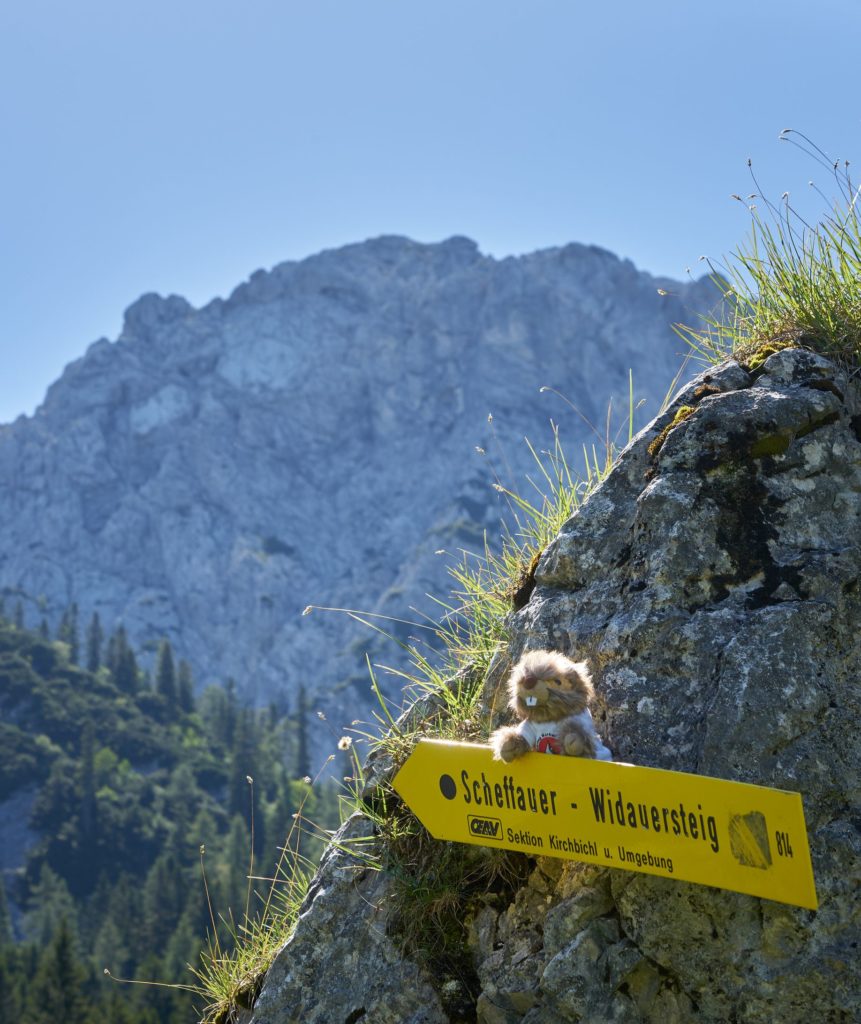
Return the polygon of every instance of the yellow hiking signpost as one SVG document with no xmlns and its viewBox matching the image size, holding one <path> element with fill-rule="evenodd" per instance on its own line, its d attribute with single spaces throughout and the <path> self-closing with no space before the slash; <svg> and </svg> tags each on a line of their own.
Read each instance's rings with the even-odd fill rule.
<svg viewBox="0 0 861 1024">
<path fill-rule="evenodd" d="M 533 854 L 565 858 L 710 885 L 816 910 L 817 901 L 800 794 L 690 774 L 617 763 L 530 753 L 510 764 L 494 761 L 488 746 L 422 739 L 397 775 L 393 786 L 434 838 L 517 850 Z"/>
</svg>

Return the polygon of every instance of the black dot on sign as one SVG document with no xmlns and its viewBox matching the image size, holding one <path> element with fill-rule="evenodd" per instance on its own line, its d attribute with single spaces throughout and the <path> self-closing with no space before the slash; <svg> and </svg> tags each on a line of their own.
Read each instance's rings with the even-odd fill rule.
<svg viewBox="0 0 861 1024">
<path fill-rule="evenodd" d="M 447 799 L 451 800 L 455 798 L 456 792 L 456 785 L 454 780 L 449 774 L 444 774 L 440 776 L 439 785 L 443 796 Z"/>
</svg>

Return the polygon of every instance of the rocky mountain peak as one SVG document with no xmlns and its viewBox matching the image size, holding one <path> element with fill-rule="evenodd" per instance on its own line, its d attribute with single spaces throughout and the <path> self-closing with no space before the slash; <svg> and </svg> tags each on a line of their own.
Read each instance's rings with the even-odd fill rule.
<svg viewBox="0 0 861 1024">
<path fill-rule="evenodd" d="M 573 452 L 596 439 L 564 402 L 539 388 L 553 385 L 589 421 L 602 424 L 609 397 L 625 409 L 630 368 L 638 394 L 657 402 L 678 367 L 681 345 L 669 326 L 710 305 L 713 296 L 707 284 L 678 285 L 659 296 L 655 279 L 603 250 L 578 244 L 496 261 L 464 237 L 431 244 L 386 236 L 257 272 L 229 296 L 196 309 L 179 296 L 145 295 L 129 308 L 117 342 L 98 341 L 54 383 L 37 415 L 0 432 L 0 588 L 23 597 L 31 622 L 44 614 L 53 625 L 74 599 L 84 622 L 97 610 L 107 629 L 123 622 L 136 645 L 153 648 L 166 635 L 192 664 L 200 683 L 234 678 L 251 698 L 291 700 L 312 662 L 323 703 L 366 704 L 368 685 L 352 624 L 330 616 L 300 616 L 307 603 L 399 613 L 448 588 L 443 560 L 433 552 L 479 545 L 485 528 L 495 535 L 503 508 L 492 486 L 495 471 L 518 488 L 532 461 L 522 437 L 546 447 L 553 417 Z"/>
</svg>

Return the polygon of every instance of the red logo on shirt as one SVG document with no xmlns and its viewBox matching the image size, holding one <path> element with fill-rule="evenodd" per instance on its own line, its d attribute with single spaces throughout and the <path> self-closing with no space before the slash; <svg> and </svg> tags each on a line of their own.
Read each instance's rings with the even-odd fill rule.
<svg viewBox="0 0 861 1024">
<path fill-rule="evenodd" d="M 562 750 L 561 745 L 555 736 L 549 735 L 540 737 L 536 745 L 536 750 L 541 753 L 556 754 L 561 754 Z"/>
</svg>

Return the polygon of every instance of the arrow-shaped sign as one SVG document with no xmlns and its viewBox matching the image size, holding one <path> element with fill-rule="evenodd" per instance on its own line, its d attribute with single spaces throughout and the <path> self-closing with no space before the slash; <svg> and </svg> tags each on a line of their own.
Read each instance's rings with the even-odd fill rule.
<svg viewBox="0 0 861 1024">
<path fill-rule="evenodd" d="M 434 838 L 491 846 L 582 861 L 710 885 L 815 910 L 817 902 L 801 799 L 798 793 L 689 774 L 611 762 L 530 753 L 509 764 L 494 760 L 488 746 L 422 739 L 397 775 L 393 786 Z"/>
</svg>

